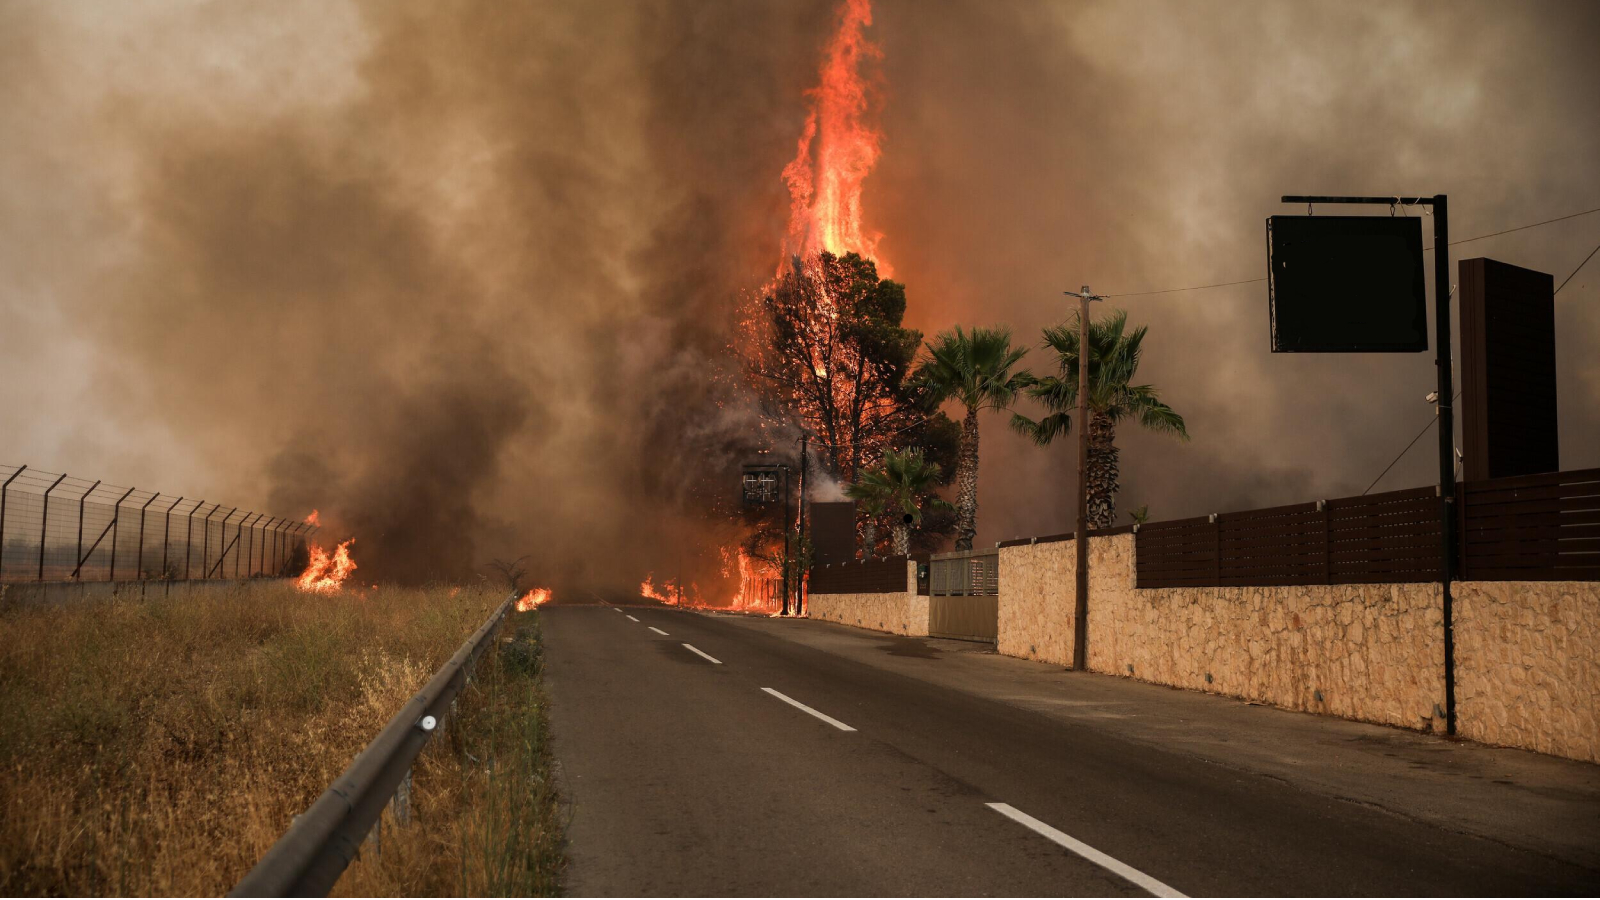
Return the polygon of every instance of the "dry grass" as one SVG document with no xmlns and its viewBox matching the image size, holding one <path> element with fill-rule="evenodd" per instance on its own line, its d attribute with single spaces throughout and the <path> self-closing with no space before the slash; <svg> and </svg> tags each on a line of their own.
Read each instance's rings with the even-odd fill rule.
<svg viewBox="0 0 1600 900">
<path fill-rule="evenodd" d="M 384 589 L 325 596 L 299 594 L 283 584 L 262 582 L 159 601 L 112 601 L 0 611 L 0 799 L 0 895 L 188 895 L 225 893 L 450 655 L 503 597 L 500 592 L 470 589 Z M 465 712 L 450 743 L 477 741 Z M 427 816 L 426 781 L 418 770 L 418 818 Z M 530 675 L 520 688 L 537 712 L 537 687 Z M 452 754 L 430 752 L 425 767 L 437 767 Z M 503 653 L 486 659 L 496 671 L 505 666 Z M 534 729 L 543 729 L 539 715 L 524 716 Z M 471 852 L 450 852 L 453 861 L 468 858 Z"/>
<path fill-rule="evenodd" d="M 560 811 L 546 750 L 547 720 L 539 677 L 541 658 L 536 612 L 512 615 L 495 648 L 480 661 L 475 678 L 461 697 L 456 721 L 447 724 L 444 736 L 431 741 L 415 767 L 410 824 L 399 827 L 390 808 L 385 814 L 378 841 L 370 841 L 335 889 L 335 896 L 553 896 L 558 892 L 563 865 Z"/>
</svg>

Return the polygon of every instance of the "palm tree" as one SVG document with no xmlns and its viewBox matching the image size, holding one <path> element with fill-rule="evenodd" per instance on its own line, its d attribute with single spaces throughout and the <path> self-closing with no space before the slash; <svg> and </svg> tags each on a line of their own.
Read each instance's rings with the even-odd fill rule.
<svg viewBox="0 0 1600 900">
<path fill-rule="evenodd" d="M 1119 452 L 1115 444 L 1115 428 L 1127 418 L 1150 430 L 1189 440 L 1183 418 L 1160 399 L 1154 386 L 1131 384 L 1141 359 L 1146 325 L 1127 331 L 1127 313 L 1119 309 L 1104 319 L 1089 322 L 1089 413 L 1088 504 L 1087 517 L 1090 528 L 1108 528 L 1113 526 L 1115 495 L 1119 488 Z M 1026 389 L 1028 395 L 1044 404 L 1049 414 L 1036 421 L 1015 413 L 1012 427 L 1042 446 L 1070 432 L 1077 403 L 1079 324 L 1075 320 L 1044 330 L 1044 346 L 1057 352 L 1060 373 L 1038 379 Z"/>
<path fill-rule="evenodd" d="M 1010 331 L 1003 328 L 973 328 L 969 333 L 958 326 L 953 331 L 941 332 L 934 341 L 926 344 L 927 355 L 920 361 L 912 384 L 926 392 L 925 400 L 933 405 L 955 398 L 965 407 L 957 469 L 957 550 L 971 550 L 976 531 L 979 448 L 979 412 L 986 409 L 1001 410 L 1008 408 L 1021 390 L 1035 380 L 1026 370 L 1012 371 L 1027 353 L 1027 348 L 1012 347 Z"/>
<path fill-rule="evenodd" d="M 865 480 L 865 473 L 862 473 L 863 480 L 847 487 L 846 495 L 857 501 L 859 510 L 865 515 L 863 526 L 863 561 L 874 559 L 877 542 L 877 530 L 879 521 L 886 511 L 888 503 L 888 495 L 875 485 L 866 485 Z"/>
<path fill-rule="evenodd" d="M 931 493 L 939 485 L 941 466 L 926 459 L 922 450 L 911 448 L 903 451 L 887 451 L 881 465 L 863 470 L 855 483 L 847 487 L 846 495 L 860 502 L 868 515 L 865 527 L 867 546 L 864 556 L 870 560 L 876 536 L 876 518 L 886 513 L 899 516 L 893 528 L 893 550 L 896 555 L 907 556 L 910 551 L 910 526 L 921 523 L 924 504 L 933 508 L 951 508 L 949 504 Z"/>
</svg>

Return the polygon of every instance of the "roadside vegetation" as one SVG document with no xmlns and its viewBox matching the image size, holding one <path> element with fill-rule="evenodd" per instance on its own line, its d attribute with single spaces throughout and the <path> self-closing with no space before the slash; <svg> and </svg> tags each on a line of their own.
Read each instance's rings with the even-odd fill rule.
<svg viewBox="0 0 1600 900">
<path fill-rule="evenodd" d="M 335 888 L 335 896 L 553 896 L 558 893 L 564 862 L 562 851 L 563 822 L 547 742 L 546 700 L 541 685 L 542 656 L 537 611 L 511 614 L 494 648 L 480 660 L 475 678 L 460 697 L 457 717 L 426 749 L 414 769 L 410 824 L 398 823 L 392 803 L 384 815 L 380 835 L 369 843 Z"/>
<path fill-rule="evenodd" d="M 0 607 L 0 703 L 6 711 L 0 718 L 0 893 L 7 895 L 215 895 L 227 892 L 505 596 L 498 588 L 352 589 L 329 595 L 301 594 L 282 582 L 262 581 L 161 600 L 92 602 L 50 607 Z M 412 827 L 384 830 L 381 853 L 366 854 L 338 888 L 358 893 L 412 893 L 433 884 L 439 893 L 549 892 L 558 869 L 557 838 L 530 830 L 556 821 L 544 756 L 536 634 L 518 622 L 520 637 L 480 662 L 482 676 L 462 702 L 460 715 L 424 755 L 414 780 Z M 460 771 L 458 784 L 439 777 L 460 759 L 483 768 Z M 524 813 L 512 798 L 538 798 L 539 815 Z M 431 804 L 442 795 L 458 805 Z M 502 804 L 475 804 L 480 796 Z"/>
</svg>

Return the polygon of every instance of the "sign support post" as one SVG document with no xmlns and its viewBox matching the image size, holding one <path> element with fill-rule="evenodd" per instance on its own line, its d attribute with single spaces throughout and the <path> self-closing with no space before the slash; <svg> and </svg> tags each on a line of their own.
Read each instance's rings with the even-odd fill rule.
<svg viewBox="0 0 1600 900">
<path fill-rule="evenodd" d="M 1442 548 L 1440 574 L 1442 598 L 1446 732 L 1456 734 L 1455 663 L 1451 585 L 1456 567 L 1456 527 L 1457 513 L 1454 444 L 1452 356 L 1447 194 L 1437 194 L 1432 196 L 1398 197 L 1282 196 L 1282 203 L 1305 204 L 1346 204 L 1431 207 L 1434 246 L 1435 332 L 1437 383 L 1437 413 L 1439 421 L 1439 482 Z"/>
</svg>

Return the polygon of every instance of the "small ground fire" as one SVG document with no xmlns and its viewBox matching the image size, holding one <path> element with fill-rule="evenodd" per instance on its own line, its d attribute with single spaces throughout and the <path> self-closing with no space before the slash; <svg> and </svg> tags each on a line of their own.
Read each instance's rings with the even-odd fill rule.
<svg viewBox="0 0 1600 900">
<path fill-rule="evenodd" d="M 331 593 L 339 591 L 343 583 L 358 567 L 351 556 L 349 548 L 355 542 L 353 538 L 338 544 L 331 554 L 321 546 L 312 543 L 308 548 L 310 558 L 306 568 L 296 581 L 296 587 L 303 592 L 318 593 Z"/>
<path fill-rule="evenodd" d="M 548 588 L 535 588 L 530 590 L 518 599 L 515 607 L 518 612 L 528 612 L 539 606 L 549 602 L 553 596 L 553 591 Z"/>
</svg>

